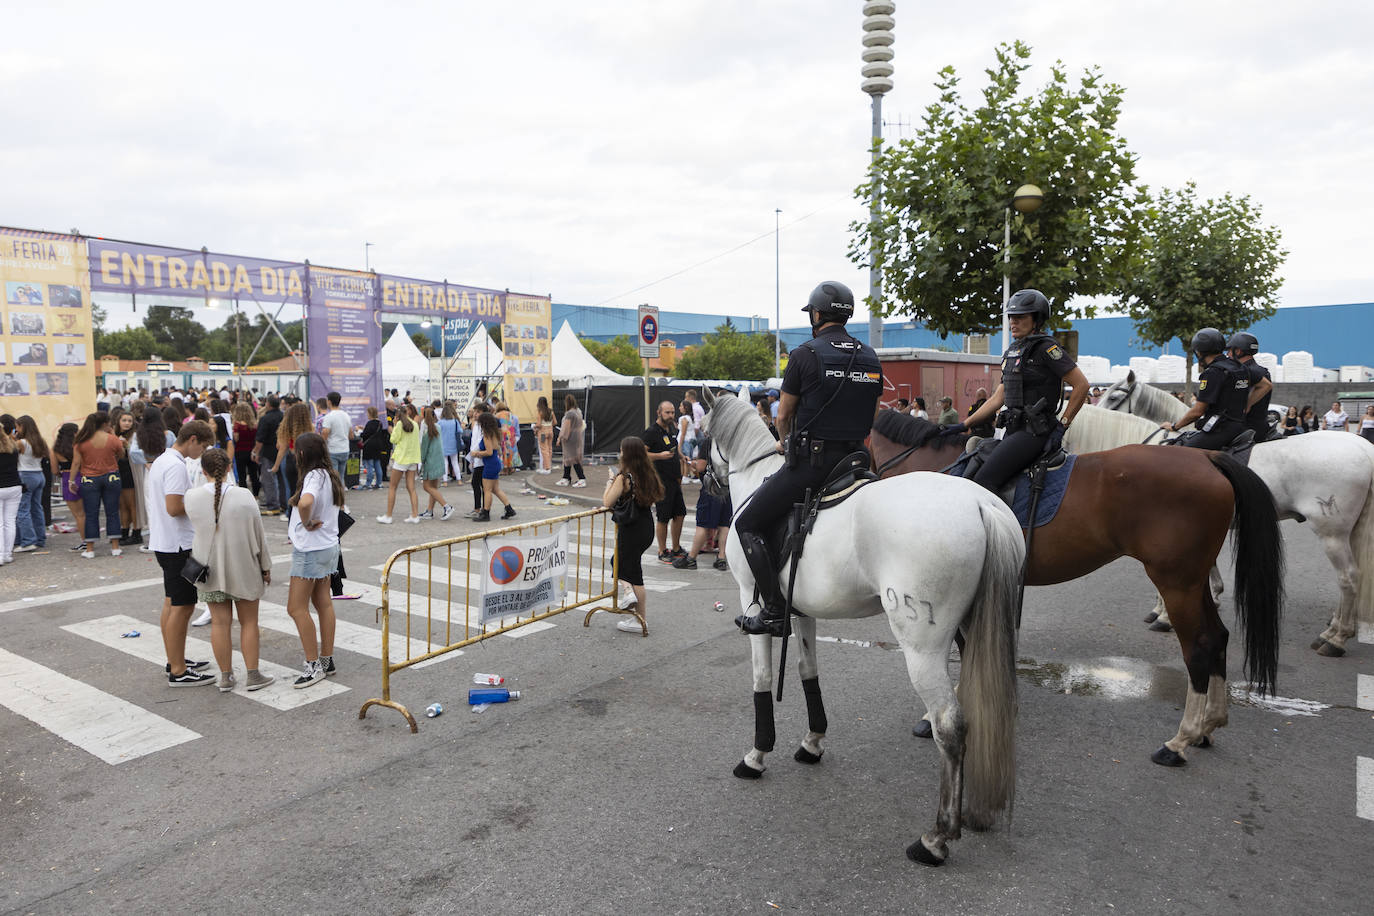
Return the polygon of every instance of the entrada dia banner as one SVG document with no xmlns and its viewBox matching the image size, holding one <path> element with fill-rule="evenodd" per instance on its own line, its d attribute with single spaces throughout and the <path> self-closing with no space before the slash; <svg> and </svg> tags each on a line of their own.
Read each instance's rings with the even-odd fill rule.
<svg viewBox="0 0 1374 916">
<path fill-rule="evenodd" d="M 179 296 L 303 303 L 306 265 L 198 251 L 90 238 L 86 241 L 91 267 L 91 286 L 92 290 L 129 293 L 154 292 Z"/>
</svg>

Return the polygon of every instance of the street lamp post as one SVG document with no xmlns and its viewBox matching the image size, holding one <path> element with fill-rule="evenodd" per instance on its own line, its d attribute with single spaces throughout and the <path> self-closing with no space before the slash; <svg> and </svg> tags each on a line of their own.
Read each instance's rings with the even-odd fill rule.
<svg viewBox="0 0 1374 916">
<path fill-rule="evenodd" d="M 779 238 L 780 218 L 781 209 L 775 209 L 775 377 L 780 377 L 780 356 L 781 352 L 780 335 L 780 242 Z"/>
<path fill-rule="evenodd" d="M 1009 206 L 1005 209 L 1004 232 L 1004 271 L 1002 319 L 1002 349 L 1004 353 L 1010 346 L 1009 320 L 1006 311 L 1011 293 L 1010 286 L 1011 220 L 1012 208 L 1023 214 L 1031 213 L 1039 207 L 1044 199 L 1043 192 L 1037 186 L 1026 184 L 1017 189 Z"/>
<path fill-rule="evenodd" d="M 871 96 L 872 114 L 872 159 L 877 164 L 882 136 L 881 103 L 883 95 L 893 88 L 893 37 L 895 0 L 869 0 L 863 4 L 863 61 L 861 90 Z M 882 347 L 881 280 L 873 249 L 881 198 L 881 186 L 875 169 L 873 189 L 870 205 L 870 289 L 869 344 L 875 348 Z"/>
<path fill-rule="evenodd" d="M 369 242 L 365 242 L 365 270 L 370 273 L 370 249 L 374 243 Z"/>
</svg>

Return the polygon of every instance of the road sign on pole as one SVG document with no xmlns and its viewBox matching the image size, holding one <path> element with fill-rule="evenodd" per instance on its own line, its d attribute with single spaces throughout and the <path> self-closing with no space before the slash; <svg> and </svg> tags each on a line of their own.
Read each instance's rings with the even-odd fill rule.
<svg viewBox="0 0 1374 916">
<path fill-rule="evenodd" d="M 642 305 L 638 309 L 638 325 L 639 347 L 640 357 L 647 359 L 657 359 L 660 355 L 660 349 L 659 338 L 660 334 L 659 319 L 659 311 L 657 307 Z"/>
</svg>

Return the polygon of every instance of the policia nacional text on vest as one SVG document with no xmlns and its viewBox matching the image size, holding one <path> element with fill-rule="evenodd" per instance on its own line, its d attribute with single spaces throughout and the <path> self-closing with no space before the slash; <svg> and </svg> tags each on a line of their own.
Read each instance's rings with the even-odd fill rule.
<svg viewBox="0 0 1374 916">
<path fill-rule="evenodd" d="M 758 615 L 737 617 L 737 622 L 747 633 L 781 635 L 785 629 L 785 602 L 779 587 L 777 564 L 768 543 L 769 536 L 808 491 L 818 491 L 833 470 L 849 453 L 863 448 L 883 389 L 881 364 L 874 350 L 846 333 L 843 325 L 853 313 L 853 295 L 844 285 L 831 281 L 816 287 L 805 310 L 812 313 L 813 338 L 792 351 L 782 384 L 783 398 L 779 413 L 780 432 L 784 434 L 784 467 L 767 479 L 735 517 L 735 532 L 755 580 L 762 609 Z"/>
</svg>

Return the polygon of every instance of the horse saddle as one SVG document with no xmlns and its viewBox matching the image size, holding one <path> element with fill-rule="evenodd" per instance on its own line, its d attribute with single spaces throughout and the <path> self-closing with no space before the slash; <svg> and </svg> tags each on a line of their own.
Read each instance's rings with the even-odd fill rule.
<svg viewBox="0 0 1374 916">
<path fill-rule="evenodd" d="M 1063 499 L 1076 457 L 1060 447 L 1040 457 L 1027 468 L 1017 474 L 997 494 L 1013 511 L 1022 528 L 1040 527 L 1053 520 Z M 1002 442 L 997 439 L 982 439 L 975 442 L 971 440 L 964 455 L 952 465 L 944 469 L 944 473 L 971 478 L 984 461 Z M 1040 477 L 1042 489 L 1035 508 L 1034 526 L 1029 519 L 1032 490 L 1038 475 Z"/>
<path fill-rule="evenodd" d="M 863 487 L 880 479 L 870 468 L 872 460 L 868 451 L 860 450 L 849 454 L 833 468 L 818 492 L 812 493 L 809 502 L 797 502 L 784 522 L 775 527 L 769 537 L 770 552 L 780 569 L 786 566 L 794 554 L 800 557 L 805 539 L 813 529 L 819 511 L 839 506 Z"/>
<path fill-rule="evenodd" d="M 1252 448 L 1256 441 L 1256 431 L 1247 428 L 1237 435 L 1225 446 L 1217 450 L 1233 457 L 1242 464 L 1248 466 L 1248 462 Z M 1201 431 L 1193 430 L 1184 433 L 1165 443 L 1171 445 L 1185 445 L 1195 437 L 1201 435 Z"/>
</svg>

